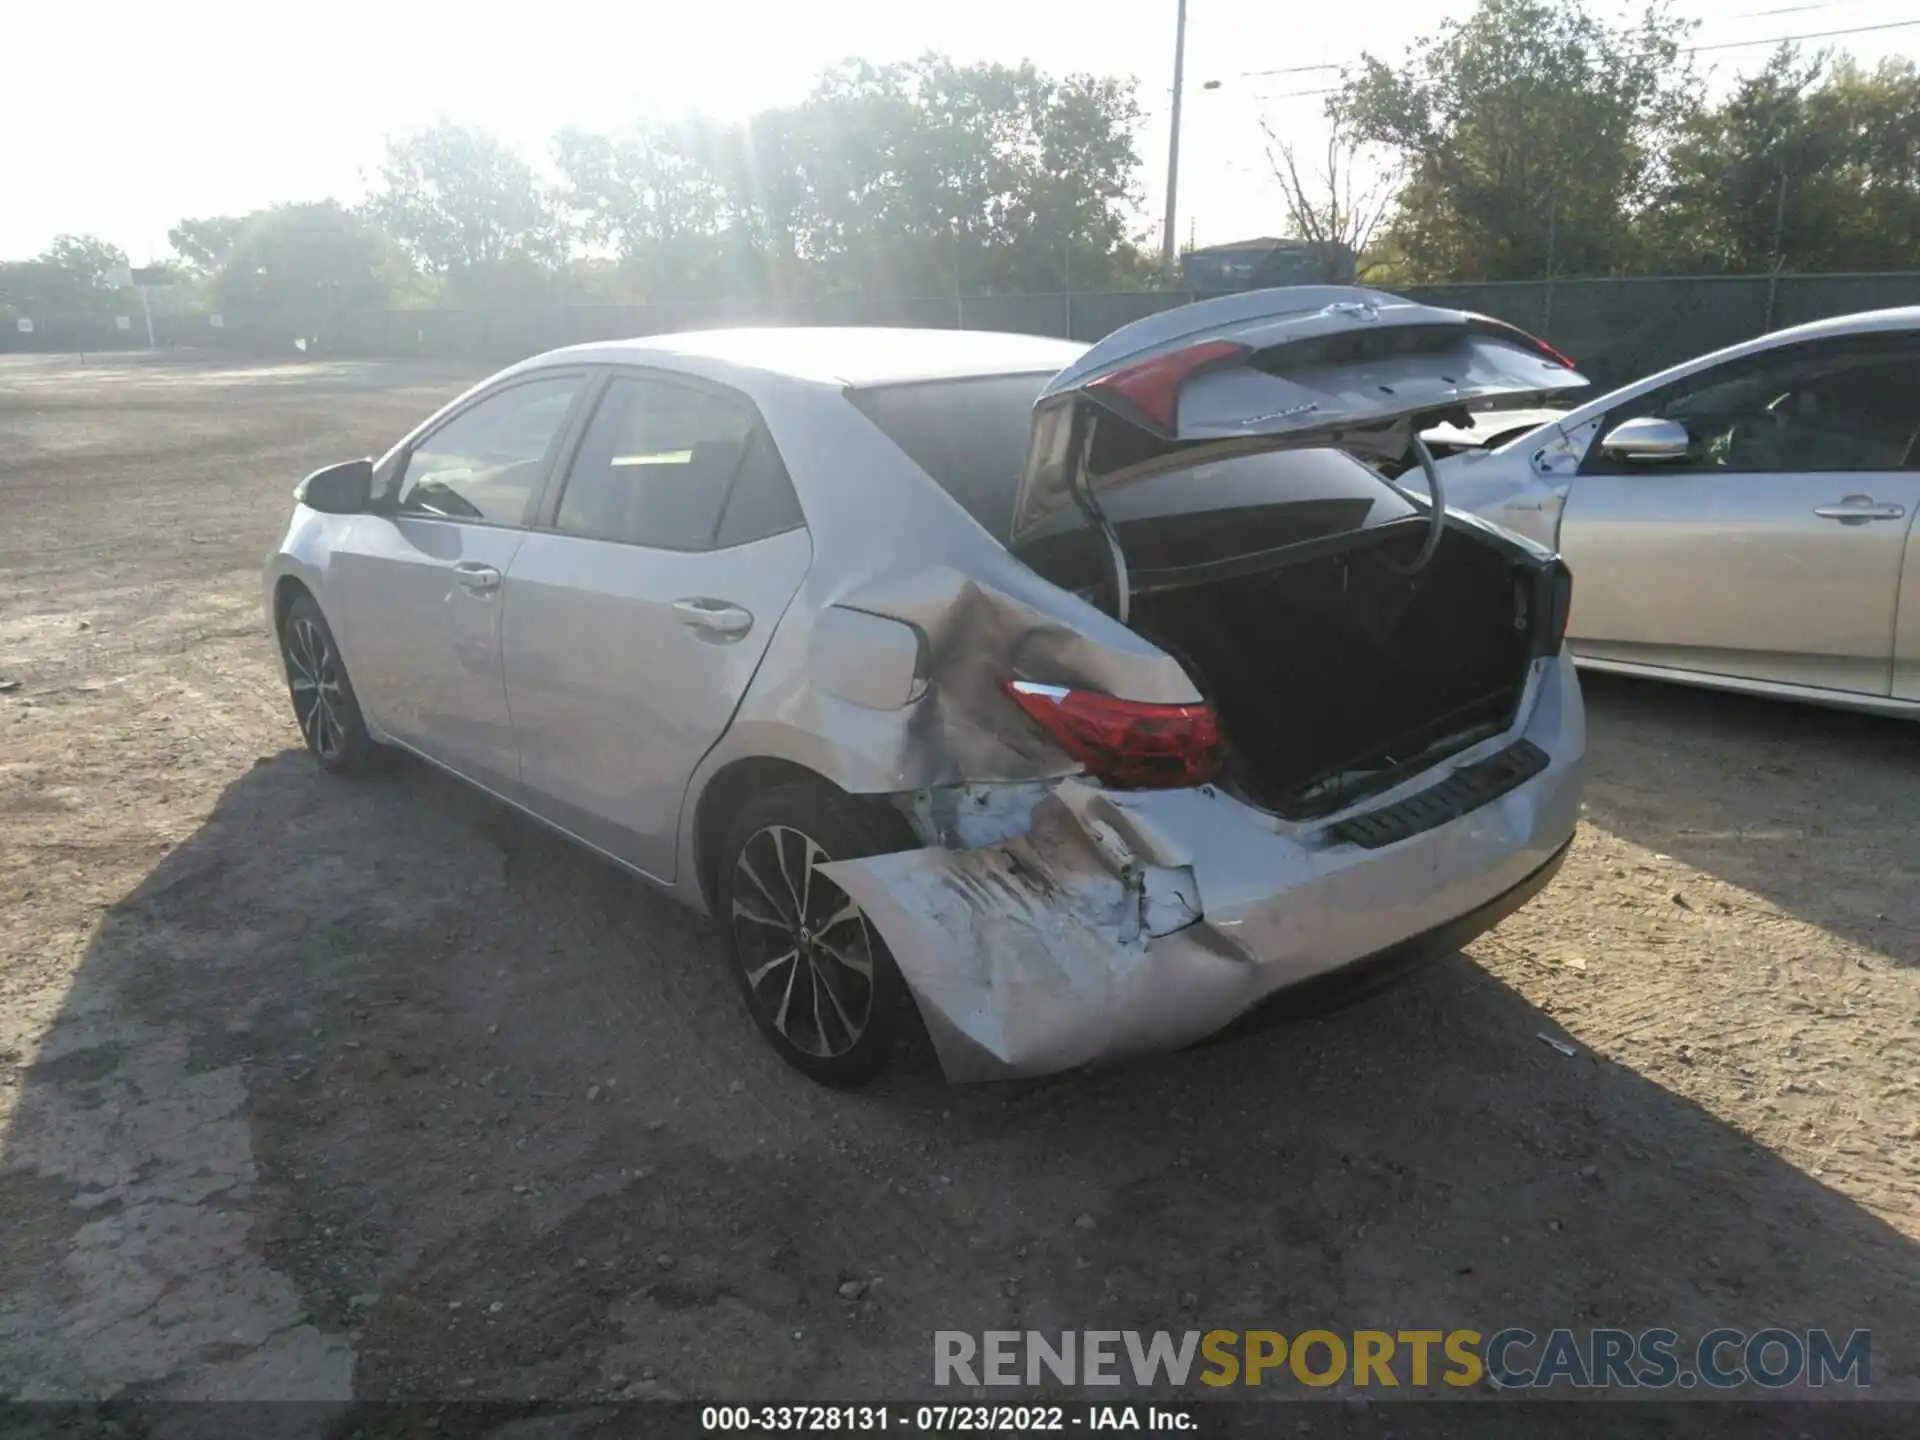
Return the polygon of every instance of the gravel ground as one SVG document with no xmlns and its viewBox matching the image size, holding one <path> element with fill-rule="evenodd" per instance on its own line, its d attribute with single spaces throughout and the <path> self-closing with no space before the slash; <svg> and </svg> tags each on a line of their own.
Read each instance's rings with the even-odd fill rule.
<svg viewBox="0 0 1920 1440">
<path fill-rule="evenodd" d="M 846 1398 L 929 1394 L 933 1329 L 1674 1326 L 1871 1328 L 1877 1391 L 1920 1397 L 1920 784 L 1920 727 L 1653 687 L 1589 681 L 1594 769 L 1585 826 L 1556 885 L 1486 939 L 1363 1003 L 1120 1071 L 985 1088 L 947 1088 L 926 1062 L 852 1096 L 812 1088 L 777 1064 L 741 1013 L 705 922 L 418 765 L 353 784 L 324 778 L 297 747 L 259 605 L 258 568 L 284 523 L 292 481 L 321 462 L 378 448 L 474 376 L 447 368 L 305 364 L 283 367 L 0 359 L 0 678 L 0 1030 L 0 1392 L 28 1398 Z"/>
</svg>

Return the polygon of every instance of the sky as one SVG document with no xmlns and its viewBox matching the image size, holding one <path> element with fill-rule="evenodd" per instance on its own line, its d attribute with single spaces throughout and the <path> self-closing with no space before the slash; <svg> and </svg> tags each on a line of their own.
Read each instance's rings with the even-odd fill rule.
<svg viewBox="0 0 1920 1440">
<path fill-rule="evenodd" d="M 640 112 L 736 117 L 803 97 L 821 68 L 853 55 L 882 62 L 937 50 L 962 61 L 1032 61 L 1045 71 L 1135 75 L 1148 120 L 1140 137 L 1146 202 L 1139 227 L 1157 239 L 1165 192 L 1177 0 L 969 0 L 940 6 L 893 0 L 692 0 L 573 0 L 567 6 L 415 0 L 334 0 L 302 10 L 226 0 L 178 0 L 164 7 L 95 0 L 86 4 L 28 4 L 7 19 L 8 56 L 0 70 L 0 259 L 38 254 L 57 233 L 97 234 L 122 246 L 136 265 L 167 257 L 166 231 L 179 217 L 239 213 L 281 201 L 361 198 L 386 136 L 444 118 L 485 127 L 537 158 L 562 124 L 613 129 Z M 1265 0 L 1190 0 L 1177 233 L 1202 245 L 1283 230 L 1284 209 L 1264 157 L 1262 118 L 1309 153 L 1326 141 L 1322 94 L 1364 50 L 1394 61 L 1444 18 L 1470 12 L 1473 0 L 1370 0 L 1298 5 Z M 1740 43 L 1920 19 L 1910 0 L 1678 0 L 1676 11 L 1701 22 L 1693 38 L 1716 91 L 1764 62 L 1768 47 Z M 1888 54 L 1920 54 L 1920 25 L 1827 39 L 1870 63 Z M 1595 13 L 1614 13 L 1616 0 L 1596 0 Z"/>
</svg>

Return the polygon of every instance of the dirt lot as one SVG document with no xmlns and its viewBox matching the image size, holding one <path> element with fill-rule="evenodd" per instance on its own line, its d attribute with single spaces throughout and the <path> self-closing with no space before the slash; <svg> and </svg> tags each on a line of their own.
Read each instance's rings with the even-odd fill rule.
<svg viewBox="0 0 1920 1440">
<path fill-rule="evenodd" d="M 1594 767 L 1586 826 L 1556 886 L 1484 941 L 1364 1004 L 1120 1072 L 954 1090 L 924 1065 L 857 1096 L 815 1090 L 780 1067 L 743 1018 L 704 923 L 418 766 L 357 784 L 327 780 L 300 752 L 260 613 L 257 573 L 306 469 L 382 445 L 469 377 L 444 369 L 300 365 L 277 370 L 15 359 L 0 362 L 0 678 L 0 967 L 0 1392 L 22 1397 L 906 1397 L 929 1392 L 932 1329 L 1614 1326 L 1871 1328 L 1878 1390 L 1920 1395 L 1920 727 L 1638 686 L 1589 683 Z"/>
</svg>

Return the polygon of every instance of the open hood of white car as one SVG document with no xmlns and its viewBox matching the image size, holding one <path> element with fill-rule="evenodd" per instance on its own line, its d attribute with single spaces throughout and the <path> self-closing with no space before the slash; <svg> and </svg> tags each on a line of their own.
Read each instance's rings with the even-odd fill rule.
<svg viewBox="0 0 1920 1440">
<path fill-rule="evenodd" d="M 1036 403 L 1029 449 L 1015 505 L 1011 538 L 1016 544 L 1050 516 L 1075 502 L 1091 506 L 1095 492 L 1159 472 L 1229 455 L 1290 448 L 1339 448 L 1371 461 L 1403 456 L 1416 429 L 1479 410 L 1523 407 L 1589 383 L 1552 347 L 1503 322 L 1357 287 L 1305 286 L 1255 291 L 1207 300 L 1146 317 L 1107 336 L 1051 380 Z"/>
</svg>

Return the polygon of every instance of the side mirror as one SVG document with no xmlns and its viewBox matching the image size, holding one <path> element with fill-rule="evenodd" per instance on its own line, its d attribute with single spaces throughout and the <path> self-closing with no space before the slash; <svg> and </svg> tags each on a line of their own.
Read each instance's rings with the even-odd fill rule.
<svg viewBox="0 0 1920 1440">
<path fill-rule="evenodd" d="M 374 471 L 373 461 L 364 458 L 338 463 L 313 472 L 295 490 L 296 499 L 310 508 L 324 513 L 348 515 L 364 512 L 370 504 Z"/>
<path fill-rule="evenodd" d="M 1674 420 L 1651 417 L 1640 417 L 1627 420 L 1612 429 L 1600 442 L 1601 453 L 1613 459 L 1634 462 L 1671 462 L 1687 459 L 1692 447 L 1692 439 L 1684 425 Z"/>
</svg>

